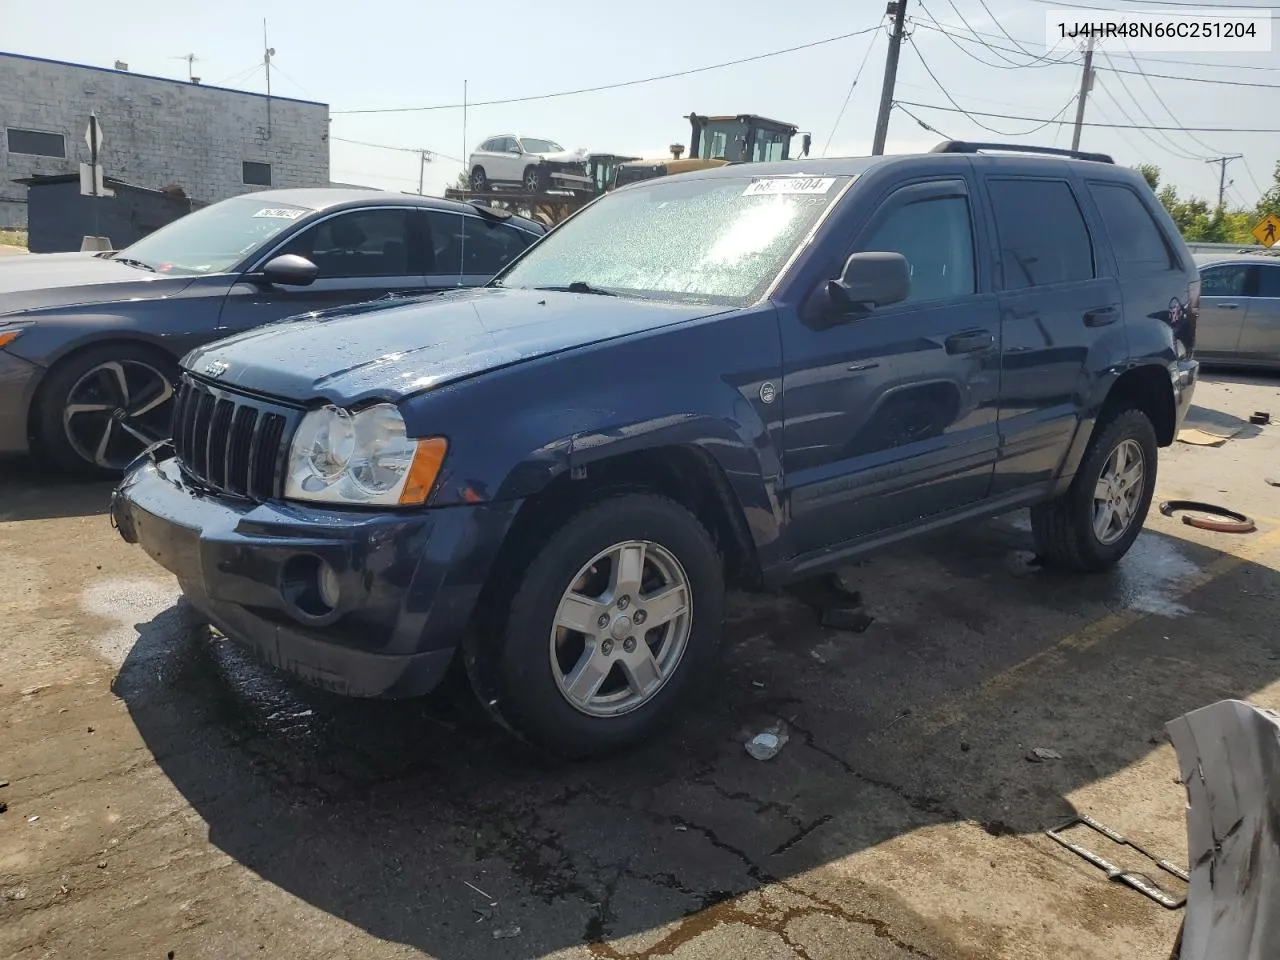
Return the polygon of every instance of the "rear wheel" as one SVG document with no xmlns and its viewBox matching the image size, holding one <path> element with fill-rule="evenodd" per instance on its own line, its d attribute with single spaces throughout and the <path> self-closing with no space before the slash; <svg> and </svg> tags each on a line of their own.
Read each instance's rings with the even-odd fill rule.
<svg viewBox="0 0 1280 960">
<path fill-rule="evenodd" d="M 471 172 L 470 177 L 470 185 L 472 190 L 476 192 L 483 192 L 487 190 L 488 186 L 488 179 L 485 171 L 482 166 L 477 165 Z"/>
<path fill-rule="evenodd" d="M 721 558 L 708 533 L 694 516 L 673 501 L 647 493 L 613 497 L 582 509 L 552 534 L 517 585 L 500 634 L 475 638 L 465 657 L 476 693 L 498 721 L 521 737 L 553 753 L 572 758 L 596 755 L 622 748 L 650 735 L 672 716 L 678 703 L 691 691 L 713 658 L 721 627 L 724 588 Z"/>
<path fill-rule="evenodd" d="M 1031 510 L 1034 539 L 1040 556 L 1051 563 L 1084 571 L 1101 571 L 1121 560 L 1141 531 L 1153 495 L 1157 469 L 1157 438 L 1149 417 L 1137 409 L 1125 410 L 1099 425 L 1072 484 L 1064 494 Z"/>
<path fill-rule="evenodd" d="M 42 386 L 36 413 L 36 433 L 42 452 L 63 468 L 90 475 L 116 475 L 150 444 L 170 437 L 176 364 L 164 353 L 140 344 L 116 343 L 96 347 L 76 354 L 54 367 Z"/>
</svg>

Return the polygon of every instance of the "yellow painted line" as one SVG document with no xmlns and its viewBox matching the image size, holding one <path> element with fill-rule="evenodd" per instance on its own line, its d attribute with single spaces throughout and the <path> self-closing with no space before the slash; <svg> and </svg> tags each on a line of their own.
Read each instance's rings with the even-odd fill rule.
<svg viewBox="0 0 1280 960">
<path fill-rule="evenodd" d="M 1049 666 L 1055 666 L 1065 662 L 1067 653 L 1087 650 L 1149 616 L 1146 612 L 1127 609 L 1101 617 L 1079 630 L 1064 636 L 1053 645 L 996 674 L 916 719 L 911 728 L 927 735 L 939 732 L 960 722 L 976 703 L 996 698 L 1021 684 L 1032 674 Z M 1243 565 L 1258 559 L 1280 544 L 1280 528 L 1262 535 L 1253 537 L 1237 553 L 1221 556 L 1174 587 L 1169 594 L 1170 600 L 1178 600 Z"/>
</svg>

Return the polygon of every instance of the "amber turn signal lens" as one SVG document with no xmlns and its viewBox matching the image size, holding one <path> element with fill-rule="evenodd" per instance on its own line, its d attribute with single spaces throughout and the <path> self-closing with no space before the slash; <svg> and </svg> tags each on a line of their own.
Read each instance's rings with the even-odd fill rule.
<svg viewBox="0 0 1280 960">
<path fill-rule="evenodd" d="M 0 348 L 3 348 L 17 339 L 22 332 L 19 328 L 18 330 L 0 331 Z"/>
<path fill-rule="evenodd" d="M 447 452 L 447 441 L 442 438 L 426 438 L 418 441 L 416 450 L 399 501 L 400 505 L 420 505 L 427 499 L 436 480 Z"/>
</svg>

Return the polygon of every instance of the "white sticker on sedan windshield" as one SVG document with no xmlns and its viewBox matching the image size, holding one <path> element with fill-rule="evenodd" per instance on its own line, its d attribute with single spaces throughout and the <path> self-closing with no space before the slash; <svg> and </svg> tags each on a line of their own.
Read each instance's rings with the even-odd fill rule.
<svg viewBox="0 0 1280 960">
<path fill-rule="evenodd" d="M 783 177 L 755 180 L 743 191 L 743 196 L 794 194 L 825 194 L 835 182 L 835 177 Z"/>
<path fill-rule="evenodd" d="M 304 215 L 306 211 L 302 209 L 292 208 L 262 208 L 253 215 L 256 218 L 269 218 L 295 220 Z"/>
</svg>

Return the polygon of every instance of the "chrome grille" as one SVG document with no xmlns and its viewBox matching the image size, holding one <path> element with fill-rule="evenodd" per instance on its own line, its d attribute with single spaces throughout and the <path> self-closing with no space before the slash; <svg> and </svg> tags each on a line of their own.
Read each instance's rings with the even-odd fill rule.
<svg viewBox="0 0 1280 960">
<path fill-rule="evenodd" d="M 180 384 L 174 414 L 173 445 L 184 472 L 203 485 L 219 491 L 260 499 L 280 496 L 283 491 L 283 470 L 286 454 L 285 443 L 298 414 L 296 410 L 213 386 L 185 374 Z"/>
</svg>

